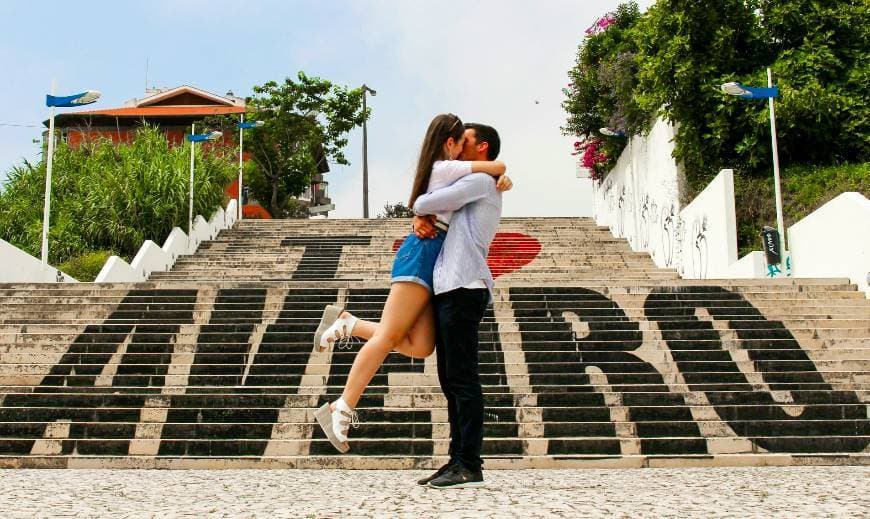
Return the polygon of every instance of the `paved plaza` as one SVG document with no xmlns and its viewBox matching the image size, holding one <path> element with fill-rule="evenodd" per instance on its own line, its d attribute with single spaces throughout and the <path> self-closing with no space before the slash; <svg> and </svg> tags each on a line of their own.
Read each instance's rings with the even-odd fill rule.
<svg viewBox="0 0 870 519">
<path fill-rule="evenodd" d="M 300 517 L 309 518 L 382 517 L 525 517 L 788 517 L 870 517 L 870 467 L 806 467 L 751 468 L 596 470 L 527 470 L 486 472 L 487 488 L 444 491 L 416 486 L 413 481 L 427 472 L 417 471 L 266 470 L 186 471 L 84 470 L 10 470 L 0 472 L 0 516 L 5 517 Z M 342 493 L 348 497 L 345 501 L 337 500 Z"/>
</svg>

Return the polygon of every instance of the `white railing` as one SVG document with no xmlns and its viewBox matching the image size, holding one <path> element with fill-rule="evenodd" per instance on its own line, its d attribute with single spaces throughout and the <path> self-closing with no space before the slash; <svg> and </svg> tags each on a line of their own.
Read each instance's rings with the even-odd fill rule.
<svg viewBox="0 0 870 519">
<path fill-rule="evenodd" d="M 6 283 L 25 282 L 43 283 L 52 282 L 78 282 L 75 279 L 53 267 L 47 265 L 44 269 L 40 259 L 34 257 L 0 238 L 0 282 Z"/>
<path fill-rule="evenodd" d="M 152 240 L 146 240 L 137 253 L 132 262 L 128 263 L 118 256 L 111 256 L 96 278 L 94 282 L 135 282 L 147 280 L 151 273 L 170 270 L 179 256 L 185 254 L 194 254 L 201 242 L 212 239 L 223 229 L 230 227 L 235 223 L 237 216 L 237 203 L 234 199 L 229 202 L 226 209 L 219 208 L 208 222 L 202 215 L 196 216 L 190 237 L 177 226 L 173 229 L 161 248 Z"/>
<path fill-rule="evenodd" d="M 858 192 L 847 192 L 841 194 L 790 227 L 787 232 L 793 260 L 792 269 L 793 275 L 797 277 L 825 277 L 830 276 L 847 277 L 870 297 L 870 224 L 870 200 Z"/>
<path fill-rule="evenodd" d="M 150 240 L 145 240 L 130 264 L 117 256 L 110 257 L 97 276 L 95 282 L 135 282 L 144 281 L 152 272 L 170 270 L 180 255 L 194 253 L 202 241 L 213 239 L 219 231 L 230 227 L 235 223 L 237 216 L 237 201 L 233 198 L 225 209 L 219 208 L 208 222 L 201 214 L 195 218 L 192 232 L 190 237 L 178 227 L 173 228 L 162 247 Z M 78 281 L 54 267 L 48 266 L 43 270 L 41 260 L 0 239 L 0 282 L 25 282 L 38 283 Z"/>
</svg>

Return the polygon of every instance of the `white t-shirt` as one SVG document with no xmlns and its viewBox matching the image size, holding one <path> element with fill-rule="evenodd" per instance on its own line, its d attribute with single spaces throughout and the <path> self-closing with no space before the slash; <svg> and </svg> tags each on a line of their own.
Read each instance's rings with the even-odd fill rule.
<svg viewBox="0 0 870 519">
<path fill-rule="evenodd" d="M 471 165 L 472 161 L 446 160 L 442 160 L 434 162 L 427 191 L 429 193 L 451 185 L 459 179 L 472 173 Z M 449 224 L 453 212 L 447 212 L 445 213 L 436 213 L 437 219 Z"/>
</svg>

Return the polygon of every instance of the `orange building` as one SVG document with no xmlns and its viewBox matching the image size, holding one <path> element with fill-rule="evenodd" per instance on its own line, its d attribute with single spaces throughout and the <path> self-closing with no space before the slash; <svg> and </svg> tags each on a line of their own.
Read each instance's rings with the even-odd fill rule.
<svg viewBox="0 0 870 519">
<path fill-rule="evenodd" d="M 171 144 L 179 145 L 184 143 L 186 135 L 190 133 L 191 125 L 202 120 L 206 117 L 220 115 L 240 115 L 246 113 L 245 100 L 230 93 L 220 96 L 195 87 L 185 85 L 170 89 L 147 89 L 145 97 L 129 100 L 122 107 L 62 113 L 55 116 L 55 125 L 60 137 L 74 147 L 84 141 L 100 137 L 110 138 L 113 143 L 130 143 L 138 127 L 146 123 L 161 129 Z M 313 181 L 312 186 L 299 198 L 312 206 L 324 206 L 330 203 L 327 193 L 327 184 L 322 175 L 330 170 L 323 159 L 323 168 Z M 256 203 L 243 205 L 243 213 L 246 217 L 269 218 L 268 213 Z M 238 180 L 226 188 L 230 198 L 238 199 Z M 222 138 L 225 145 L 236 146 L 236 135 L 226 134 Z"/>
</svg>

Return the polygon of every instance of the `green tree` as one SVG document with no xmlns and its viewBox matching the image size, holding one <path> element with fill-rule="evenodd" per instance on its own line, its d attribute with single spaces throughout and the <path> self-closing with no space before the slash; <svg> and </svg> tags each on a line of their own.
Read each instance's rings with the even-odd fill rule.
<svg viewBox="0 0 870 519">
<path fill-rule="evenodd" d="M 774 77 L 781 90 L 776 109 L 780 156 L 784 164 L 796 163 L 827 164 L 866 160 L 870 153 L 870 4 L 865 0 L 820 1 L 816 0 L 760 0 L 761 28 L 769 46 Z M 768 121 L 764 108 L 756 111 L 755 127 L 765 145 L 753 148 L 764 154 L 763 164 L 769 165 L 769 132 L 764 128 Z M 760 66 L 754 78 L 758 82 L 767 81 Z"/>
<path fill-rule="evenodd" d="M 253 166 L 249 177 L 254 196 L 266 204 L 271 215 L 277 218 L 284 217 L 288 197 L 300 195 L 309 184 L 323 161 L 332 161 L 341 164 L 348 164 L 343 152 L 349 131 L 363 122 L 370 112 L 362 113 L 362 89 L 349 89 L 317 77 L 310 77 L 299 71 L 296 80 L 287 77 L 281 84 L 273 81 L 253 87 L 254 95 L 248 99 L 248 120 L 262 120 L 265 125 L 248 131 L 245 136 L 245 149 L 251 153 Z"/>
<path fill-rule="evenodd" d="M 658 114 L 679 126 L 674 156 L 686 168 L 691 194 L 698 192 L 723 166 L 741 169 L 746 165 L 747 135 L 752 135 L 754 107 L 751 103 L 740 103 L 723 95 L 719 88 L 721 84 L 755 72 L 768 56 L 762 39 L 754 0 L 669 0 L 656 2 L 639 20 L 636 28 L 638 75 L 635 96 L 641 109 L 653 117 Z"/>
<path fill-rule="evenodd" d="M 578 49 L 575 67 L 569 71 L 570 84 L 564 91 L 566 98 L 563 105 L 567 113 L 567 120 L 563 132 L 573 135 L 596 135 L 601 127 L 608 127 L 613 129 L 635 131 L 641 129 L 646 123 L 644 114 L 639 113 L 633 97 L 636 72 L 635 57 L 637 50 L 631 31 L 641 15 L 635 2 L 629 2 L 618 7 L 616 11 L 605 17 L 613 22 L 603 31 L 588 37 Z"/>
<path fill-rule="evenodd" d="M 772 160 L 769 118 L 766 102 L 738 100 L 722 94 L 718 86 L 730 80 L 763 87 L 767 82 L 766 68 L 770 66 L 781 95 L 776 101 L 779 156 L 784 170 L 810 168 L 815 179 L 833 175 L 839 166 L 865 171 L 870 147 L 870 1 L 855 0 L 659 0 L 642 15 L 632 1 L 621 6 L 586 36 L 578 49 L 576 65 L 570 70 L 571 85 L 565 89 L 566 133 L 594 139 L 598 128 L 606 126 L 634 135 L 644 133 L 658 115 L 677 125 L 674 156 L 686 173 L 688 197 L 693 197 L 721 168 L 733 168 L 737 174 L 736 189 L 740 248 L 755 247 L 761 224 L 770 223 L 768 206 L 772 204 Z M 603 143 L 593 139 L 586 150 L 603 151 L 604 162 L 596 162 L 596 172 L 606 174 L 621 150 L 624 139 L 604 138 Z M 853 183 L 818 180 L 813 196 L 805 195 L 805 207 L 832 197 L 817 190 L 855 188 Z M 792 185 L 810 178 L 799 175 Z"/>
<path fill-rule="evenodd" d="M 604 127 L 632 134 L 640 133 L 648 124 L 649 115 L 640 110 L 634 96 L 637 71 L 636 59 L 637 47 L 632 31 L 641 15 L 635 2 L 627 2 L 603 18 L 609 25 L 599 33 L 590 35 L 578 49 L 575 66 L 568 73 L 570 83 L 563 91 L 566 97 L 563 106 L 567 114 L 566 124 L 562 127 L 563 133 L 581 138 L 598 136 L 600 128 Z M 609 159 L 595 167 L 599 174 L 603 174 L 613 166 L 625 144 L 625 139 L 603 138 L 603 154 Z"/>
<path fill-rule="evenodd" d="M 411 218 L 415 216 L 414 212 L 404 204 L 401 202 L 397 202 L 393 205 L 388 203 L 384 205 L 384 212 L 377 215 L 377 218 Z"/>
<path fill-rule="evenodd" d="M 291 219 L 308 219 L 310 216 L 309 208 L 308 204 L 292 198 L 288 198 L 286 202 L 284 212 L 285 217 Z"/>
</svg>

